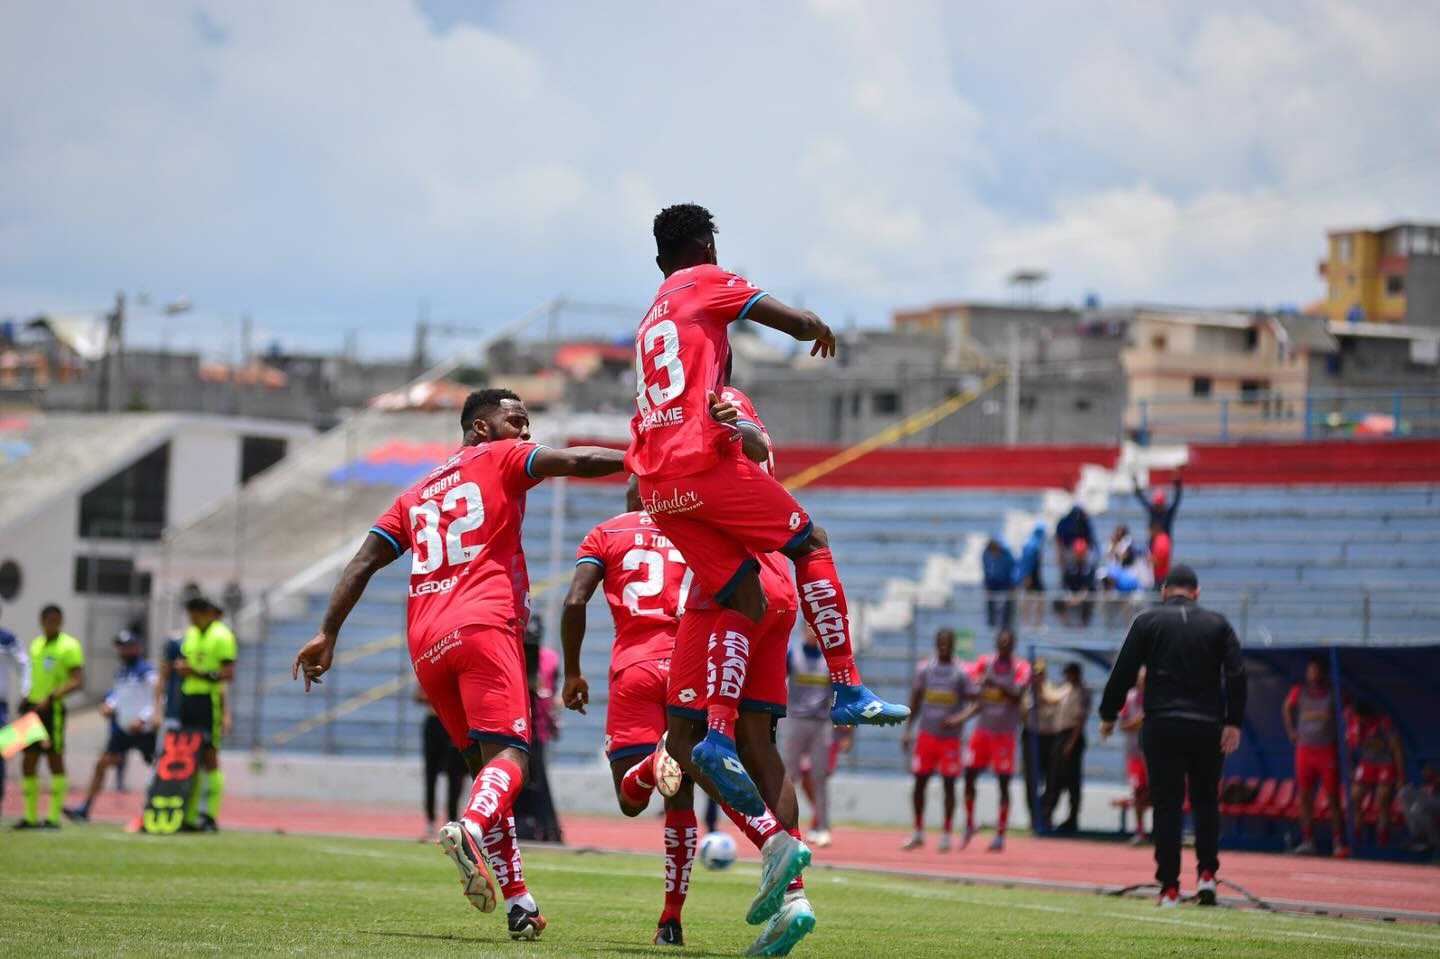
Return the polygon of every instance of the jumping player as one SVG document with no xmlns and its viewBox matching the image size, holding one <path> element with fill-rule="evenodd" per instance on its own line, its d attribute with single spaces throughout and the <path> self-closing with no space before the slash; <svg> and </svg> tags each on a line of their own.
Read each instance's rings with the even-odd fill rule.
<svg viewBox="0 0 1440 959">
<path fill-rule="evenodd" d="M 1313 830 L 1316 785 L 1329 800 L 1329 815 L 1334 856 L 1344 858 L 1349 852 L 1346 845 L 1340 791 L 1335 692 L 1330 683 L 1324 662 L 1318 658 L 1312 658 L 1306 664 L 1303 682 L 1292 687 L 1282 705 L 1282 719 L 1288 736 L 1295 746 L 1294 767 L 1299 803 L 1299 821 L 1301 841 L 1294 851 L 1303 856 L 1316 854 Z"/>
<path fill-rule="evenodd" d="M 709 654 L 709 669 L 725 679 L 709 699 L 707 736 L 695 749 L 694 760 L 729 803 L 746 815 L 759 815 L 764 805 L 736 753 L 734 731 L 752 640 L 765 612 L 766 598 L 757 573 L 756 555 L 780 550 L 794 561 L 805 620 L 821 638 L 835 694 L 831 717 L 838 725 L 891 724 L 904 720 L 908 710 L 882 701 L 862 685 L 854 660 L 846 603 L 825 534 L 782 486 L 740 451 L 738 430 L 712 416 L 729 353 L 728 324 L 746 318 L 812 344 L 812 355 L 832 356 L 836 337 L 815 314 L 785 306 L 740 277 L 716 267 L 713 218 L 703 207 L 687 204 L 666 208 L 655 218 L 656 262 L 665 278 L 636 333 L 637 406 L 626 464 L 639 478 L 642 503 L 662 531 L 687 559 L 704 594 L 722 606 Z"/>
<path fill-rule="evenodd" d="M 462 410 L 463 448 L 401 495 L 376 522 L 337 582 L 318 633 L 298 652 L 291 675 L 303 675 L 306 691 L 329 670 L 340 628 L 375 572 L 413 549 L 406 628 L 412 664 L 429 701 L 476 778 L 462 820 L 446 824 L 440 831 L 440 847 L 456 864 L 467 900 L 484 913 L 496 907 L 491 874 L 503 895 L 511 939 L 536 939 L 546 924 L 525 884 L 511 807 L 527 771 L 530 728 L 529 693 L 521 638 L 528 615 L 528 577 L 520 540 L 527 491 L 549 476 L 606 476 L 624 468 L 620 452 L 594 447 L 551 449 L 530 441 L 528 412 L 518 396 L 508 390 L 490 389 L 470 394 Z"/>
<path fill-rule="evenodd" d="M 759 556 L 759 579 L 766 602 L 764 614 L 753 629 L 749 655 L 756 668 L 737 672 L 727 657 L 718 673 L 711 666 L 714 647 L 722 642 L 718 628 L 726 610 L 693 585 L 680 628 L 669 682 L 667 745 L 686 771 L 718 800 L 718 790 L 690 756 L 706 733 L 707 707 L 719 689 L 738 701 L 737 735 L 739 758 L 758 786 L 762 812 L 748 816 L 723 801 L 720 807 L 762 854 L 761 886 L 746 916 L 750 924 L 766 923 L 747 951 L 747 955 L 783 955 L 813 929 L 816 921 L 800 873 L 810 863 L 810 851 L 800 840 L 798 805 L 792 780 L 775 745 L 777 724 L 787 711 L 786 663 L 790 636 L 797 617 L 798 598 L 788 561 L 773 551 Z M 727 385 L 709 412 L 717 421 L 735 425 L 743 454 L 768 476 L 773 476 L 774 462 L 769 436 L 746 395 Z"/>
<path fill-rule="evenodd" d="M 580 654 L 586 628 L 586 604 L 602 584 L 616 630 L 610 661 L 605 746 L 620 809 L 627 816 L 636 817 L 646 809 L 655 787 L 663 782 L 666 898 L 653 940 L 655 944 L 684 945 L 681 916 L 698 839 L 692 784 L 664 749 L 666 693 L 675 638 L 691 576 L 681 556 L 640 507 L 637 481 L 632 477 L 626 488 L 627 511 L 597 524 L 579 544 L 572 582 L 564 601 L 561 628 L 565 675 L 562 698 L 566 707 L 584 713 L 590 689 L 581 669 Z"/>
<path fill-rule="evenodd" d="M 1368 800 L 1373 800 L 1377 815 L 1376 842 L 1381 848 L 1387 844 L 1391 817 L 1391 803 L 1397 789 L 1404 784 L 1403 774 L 1404 764 L 1403 749 L 1391 719 L 1369 701 L 1359 701 L 1352 708 L 1347 737 L 1355 753 L 1354 781 L 1352 787 L 1352 808 L 1359 817 Z"/>
<path fill-rule="evenodd" d="M 949 629 L 940 629 L 935 636 L 935 658 L 919 662 L 915 673 L 911 704 L 912 717 L 902 737 L 902 749 L 912 750 L 914 832 L 902 848 L 908 850 L 924 845 L 923 823 L 926 792 L 931 774 L 940 773 L 943 792 L 943 826 L 938 845 L 938 852 L 950 851 L 955 801 L 955 781 L 961 769 L 961 740 L 963 724 L 978 711 L 977 690 L 970 680 L 963 664 L 954 659 L 955 633 Z M 916 715 L 920 725 L 918 737 L 913 735 L 912 729 Z"/>
<path fill-rule="evenodd" d="M 1143 699 L 1146 669 L 1142 665 L 1137 674 L 1135 686 L 1128 691 L 1124 704 L 1118 716 L 1118 725 L 1124 736 L 1127 781 L 1132 791 L 1132 801 L 1135 818 L 1135 831 L 1130 842 L 1132 846 L 1142 845 L 1146 840 L 1144 816 L 1148 803 L 1148 775 L 1140 740 L 1144 719 Z"/>
<path fill-rule="evenodd" d="M 965 755 L 965 808 L 966 824 L 961 846 L 966 847 L 975 834 L 974 809 L 978 774 L 985 769 L 993 769 L 998 781 L 1000 796 L 996 834 L 988 848 L 992 851 L 1003 851 L 1010 807 L 1010 782 L 1014 769 L 1015 736 L 1020 724 L 1020 709 L 1024 692 L 1031 682 L 1031 668 L 1028 661 L 1014 656 L 1015 637 L 1012 630 L 1005 628 L 996 634 L 994 655 L 983 654 L 967 667 L 971 681 L 979 690 L 980 705 L 977 725 L 970 734 Z"/>
</svg>

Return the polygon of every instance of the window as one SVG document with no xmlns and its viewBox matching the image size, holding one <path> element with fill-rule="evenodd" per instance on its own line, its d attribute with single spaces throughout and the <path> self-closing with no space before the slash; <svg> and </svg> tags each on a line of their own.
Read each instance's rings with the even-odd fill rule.
<svg viewBox="0 0 1440 959">
<path fill-rule="evenodd" d="M 1158 334 L 1151 337 L 1151 349 L 1157 352 L 1164 352 L 1167 344 L 1167 337 L 1163 334 Z"/>
<path fill-rule="evenodd" d="M 285 456 L 287 444 L 286 439 L 280 438 L 245 436 L 241 442 L 241 470 L 240 481 L 242 485 L 261 472 L 280 461 Z"/>
<path fill-rule="evenodd" d="M 1246 351 L 1254 351 L 1258 345 L 1259 333 L 1258 328 L 1253 326 L 1245 330 L 1244 342 Z"/>
<path fill-rule="evenodd" d="M 1398 296 L 1403 294 L 1405 289 L 1404 277 L 1401 275 L 1387 275 L 1385 278 L 1385 292 L 1387 296 Z"/>
<path fill-rule="evenodd" d="M 851 395 L 850 400 L 850 413 L 852 417 L 858 419 L 861 413 L 861 404 L 862 396 L 858 392 Z"/>
<path fill-rule="evenodd" d="M 1352 259 L 1353 253 L 1353 238 L 1349 235 L 1343 235 L 1336 238 L 1336 258 L 1341 262 L 1348 262 Z"/>
<path fill-rule="evenodd" d="M 1197 376 L 1192 379 L 1192 396 L 1198 398 L 1207 398 L 1211 396 L 1212 392 L 1212 378 Z"/>
<path fill-rule="evenodd" d="M 1260 402 L 1261 396 L 1264 392 L 1268 391 L 1269 385 L 1267 381 L 1251 380 L 1241 380 L 1239 385 L 1240 393 L 1240 403 L 1251 405 Z"/>
<path fill-rule="evenodd" d="M 1093 406 L 1093 402 L 1091 398 L 1087 397 L 1076 397 L 1073 402 L 1073 407 L 1076 412 L 1088 412 L 1092 410 Z"/>
<path fill-rule="evenodd" d="M 82 537 L 156 540 L 160 538 L 167 517 L 169 446 L 167 442 L 81 495 L 78 535 Z"/>
<path fill-rule="evenodd" d="M 93 560 L 87 556 L 78 556 L 76 560 L 74 570 L 74 593 L 119 596 L 149 596 L 151 589 L 151 575 L 147 572 L 137 571 L 132 560 L 121 558 L 100 558 Z"/>
<path fill-rule="evenodd" d="M 900 409 L 900 399 L 898 393 L 891 391 L 880 391 L 873 394 L 872 401 L 872 408 L 875 415 L 890 416 L 898 414 Z"/>
</svg>

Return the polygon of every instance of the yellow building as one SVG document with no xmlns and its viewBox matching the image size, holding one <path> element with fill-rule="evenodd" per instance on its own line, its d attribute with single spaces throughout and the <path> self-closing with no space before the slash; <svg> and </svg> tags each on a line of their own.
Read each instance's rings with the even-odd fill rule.
<svg viewBox="0 0 1440 959">
<path fill-rule="evenodd" d="M 1328 257 L 1319 264 L 1319 275 L 1326 279 L 1328 288 L 1323 310 L 1333 322 L 1404 323 L 1417 321 L 1408 316 L 1413 258 L 1422 258 L 1426 263 L 1427 280 L 1435 257 L 1440 255 L 1440 225 L 1399 223 L 1376 229 L 1341 229 L 1328 232 Z"/>
</svg>

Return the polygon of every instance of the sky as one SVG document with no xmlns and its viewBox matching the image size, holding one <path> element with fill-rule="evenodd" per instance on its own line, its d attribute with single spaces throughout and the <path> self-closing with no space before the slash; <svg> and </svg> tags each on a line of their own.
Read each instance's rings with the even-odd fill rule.
<svg viewBox="0 0 1440 959">
<path fill-rule="evenodd" d="M 195 303 L 183 318 L 134 311 L 131 337 L 221 352 L 234 348 L 241 314 L 253 316 L 257 340 L 302 349 L 336 349 L 349 334 L 367 356 L 407 351 L 421 303 L 434 321 L 489 330 L 558 295 L 643 310 L 657 287 L 649 222 L 664 204 L 699 201 L 716 215 L 720 260 L 784 300 L 806 304 L 834 324 L 884 325 L 892 309 L 946 299 L 1009 300 L 1006 278 L 1019 267 L 1048 271 L 1044 302 L 1273 306 L 1317 299 L 1326 228 L 1440 218 L 1440 4 L 1395 0 L 953 2 L 828 0 L 710 4 L 334 0 L 116 3 L 38 0 L 0 6 L 0 318 L 103 309 L 118 292 Z M 623 313 L 606 321 L 621 338 L 634 327 Z"/>
</svg>

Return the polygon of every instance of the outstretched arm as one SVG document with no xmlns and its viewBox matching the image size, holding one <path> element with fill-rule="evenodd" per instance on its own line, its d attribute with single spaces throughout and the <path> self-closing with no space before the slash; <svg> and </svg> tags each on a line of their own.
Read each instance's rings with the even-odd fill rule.
<svg viewBox="0 0 1440 959">
<path fill-rule="evenodd" d="M 588 447 L 556 448 L 541 447 L 536 449 L 528 465 L 531 475 L 539 477 L 599 477 L 621 472 L 624 468 L 624 451 L 600 447 Z"/>
<path fill-rule="evenodd" d="M 588 700 L 588 683 L 583 675 L 580 664 L 580 654 L 586 628 L 586 605 L 603 579 L 603 568 L 599 563 L 581 560 L 576 566 L 569 590 L 564 600 L 560 626 L 563 654 L 564 681 L 561 698 L 564 705 L 583 714 Z"/>
<path fill-rule="evenodd" d="M 745 317 L 762 325 L 784 333 L 799 341 L 805 342 L 814 341 L 810 355 L 833 356 L 836 350 L 835 334 L 814 312 L 788 306 L 771 295 L 766 295 L 753 303 Z"/>
<path fill-rule="evenodd" d="M 394 544 L 373 531 L 368 533 L 357 552 L 344 569 L 332 593 L 318 632 L 298 653 L 292 668 L 292 680 L 304 676 L 304 688 L 308 692 L 312 684 L 319 685 L 321 676 L 330 668 L 334 648 L 340 628 L 360 598 L 373 574 L 397 558 Z"/>
</svg>

